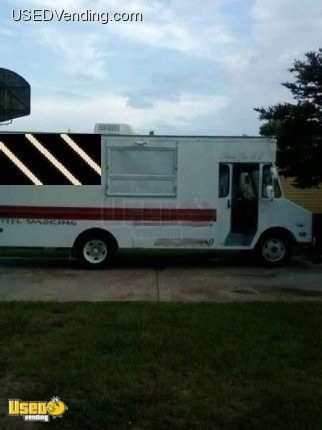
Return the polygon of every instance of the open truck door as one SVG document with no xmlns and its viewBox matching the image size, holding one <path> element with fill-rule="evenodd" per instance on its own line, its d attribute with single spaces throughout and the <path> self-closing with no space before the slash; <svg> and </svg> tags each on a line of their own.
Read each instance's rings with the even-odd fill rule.
<svg viewBox="0 0 322 430">
<path fill-rule="evenodd" d="M 218 237 L 220 245 L 227 246 L 249 246 L 256 234 L 258 229 L 259 193 L 259 163 L 219 163 L 219 182 Z"/>
</svg>

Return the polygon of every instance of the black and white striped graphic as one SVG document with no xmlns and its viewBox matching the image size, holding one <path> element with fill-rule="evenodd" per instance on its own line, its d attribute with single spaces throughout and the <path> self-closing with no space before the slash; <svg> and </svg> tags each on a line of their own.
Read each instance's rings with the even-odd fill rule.
<svg viewBox="0 0 322 430">
<path fill-rule="evenodd" d="M 0 185 L 101 185 L 101 136 L 92 134 L 53 134 L 31 133 L 27 134 L 17 133 L 4 134 L 0 133 Z"/>
</svg>

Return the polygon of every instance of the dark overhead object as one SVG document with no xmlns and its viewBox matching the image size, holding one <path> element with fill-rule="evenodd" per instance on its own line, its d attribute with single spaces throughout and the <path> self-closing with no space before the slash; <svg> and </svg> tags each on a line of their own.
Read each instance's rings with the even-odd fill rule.
<svg viewBox="0 0 322 430">
<path fill-rule="evenodd" d="M 30 114 L 31 89 L 30 85 L 26 80 L 16 73 L 6 69 L 0 68 L 0 122 L 6 121 L 25 116 Z"/>
<path fill-rule="evenodd" d="M 97 134 L 76 134 L 36 133 L 32 134 L 14 133 L 0 133 L 0 140 L 1 145 L 0 154 L 0 185 L 97 185 L 101 185 L 101 136 Z"/>
</svg>

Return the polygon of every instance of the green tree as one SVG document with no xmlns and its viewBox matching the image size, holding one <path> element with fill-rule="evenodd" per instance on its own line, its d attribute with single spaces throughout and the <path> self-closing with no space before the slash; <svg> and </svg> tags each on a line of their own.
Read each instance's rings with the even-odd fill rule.
<svg viewBox="0 0 322 430">
<path fill-rule="evenodd" d="M 255 108 L 264 122 L 260 129 L 261 134 L 267 136 L 277 136 L 278 152 L 277 162 L 284 176 L 294 177 L 299 187 L 308 187 L 316 185 L 322 182 L 322 48 L 316 52 L 308 52 L 303 60 L 295 60 L 293 67 L 288 70 L 295 75 L 295 81 L 281 84 L 291 91 L 294 98 L 294 103 L 283 103 L 265 108 Z"/>
</svg>

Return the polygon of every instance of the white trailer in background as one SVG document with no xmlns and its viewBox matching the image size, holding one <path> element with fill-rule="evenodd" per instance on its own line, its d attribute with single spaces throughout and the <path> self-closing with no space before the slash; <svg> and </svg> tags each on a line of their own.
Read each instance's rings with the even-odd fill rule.
<svg viewBox="0 0 322 430">
<path fill-rule="evenodd" d="M 256 137 L 151 136 L 127 134 L 117 135 L 113 133 L 101 135 L 101 185 L 0 185 L 0 247 L 30 247 L 70 248 L 84 265 L 95 268 L 103 268 L 118 249 L 132 249 L 136 248 L 178 250 L 189 249 L 213 251 L 218 250 L 249 250 L 256 249 L 264 262 L 273 266 L 283 264 L 290 255 L 291 244 L 309 244 L 312 240 L 312 217 L 310 212 L 284 198 L 275 167 L 276 145 L 274 140 Z M 27 138 L 32 142 L 32 134 Z M 0 158 L 6 155 L 0 152 Z"/>
</svg>

